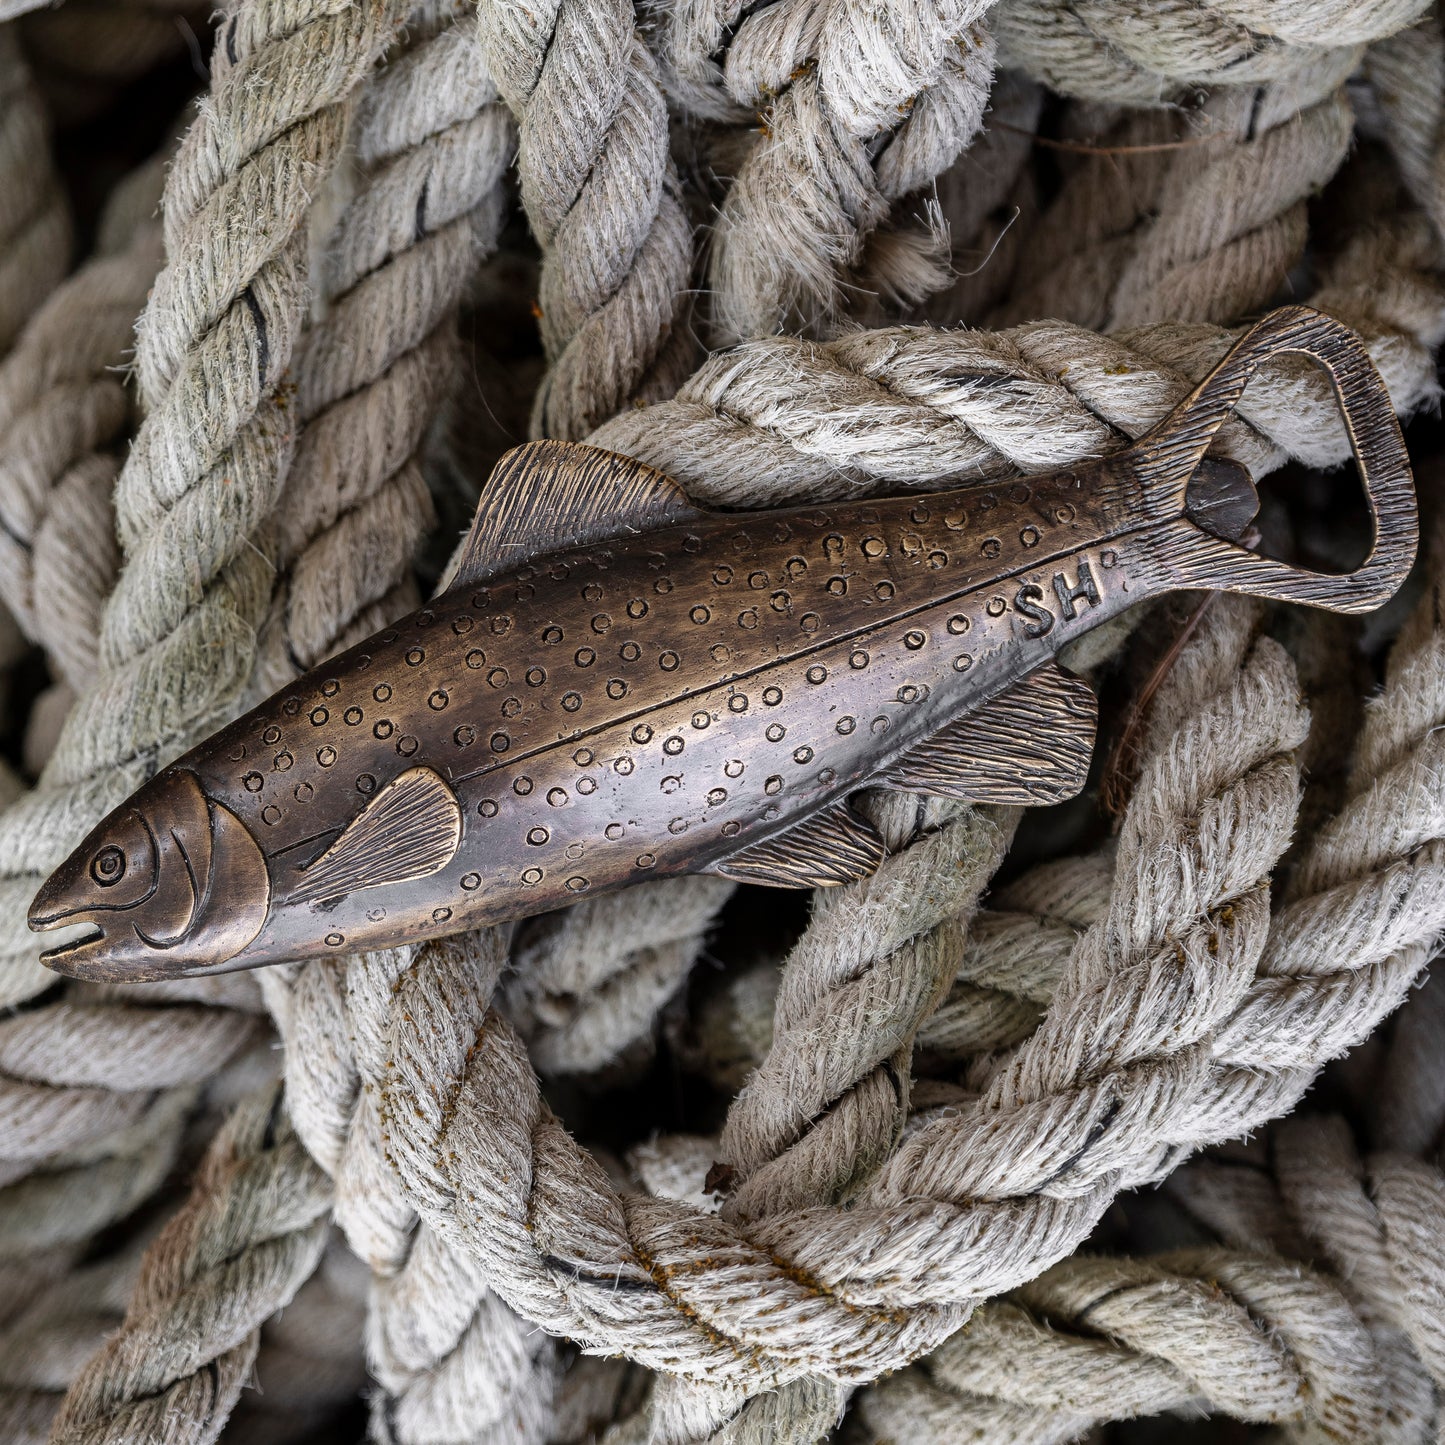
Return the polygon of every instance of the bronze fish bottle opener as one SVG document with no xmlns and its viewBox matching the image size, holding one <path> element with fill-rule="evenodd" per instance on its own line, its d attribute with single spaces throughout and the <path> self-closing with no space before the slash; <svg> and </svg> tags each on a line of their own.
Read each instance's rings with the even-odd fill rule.
<svg viewBox="0 0 1445 1445">
<path fill-rule="evenodd" d="M 37 894 L 28 919 L 35 930 L 86 922 L 93 932 L 44 956 L 49 966 L 76 977 L 142 980 L 386 946 L 546 910 L 649 878 L 704 871 L 784 886 L 835 884 L 869 874 L 884 854 L 881 839 L 847 802 L 860 786 L 898 787 L 987 802 L 1051 803 L 1080 789 L 1087 773 L 1097 710 L 1090 688 L 1054 663 L 1060 647 L 1134 603 L 1176 588 L 1226 589 L 1356 613 L 1380 605 L 1400 584 L 1414 556 L 1417 528 L 1408 457 L 1385 390 L 1358 338 L 1338 323 L 1301 307 L 1265 317 L 1149 436 L 1102 461 L 987 486 L 743 515 L 701 511 L 666 477 L 633 460 L 581 446 L 541 441 L 509 452 L 491 476 L 454 582 L 429 605 L 287 687 L 158 774 L 96 828 Z M 1305 571 L 1240 545 L 1258 500 L 1244 467 L 1204 458 L 1207 446 L 1261 362 L 1286 351 L 1313 359 L 1334 381 L 1376 533 L 1365 562 L 1345 576 Z"/>
</svg>

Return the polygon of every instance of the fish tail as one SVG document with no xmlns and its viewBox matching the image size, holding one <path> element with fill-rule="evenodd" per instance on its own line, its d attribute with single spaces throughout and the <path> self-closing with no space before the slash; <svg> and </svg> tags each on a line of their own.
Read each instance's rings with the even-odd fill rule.
<svg viewBox="0 0 1445 1445">
<path fill-rule="evenodd" d="M 1311 308 L 1293 305 L 1273 311 L 1243 335 L 1220 362 L 1164 420 L 1126 454 L 1149 511 L 1160 523 L 1159 557 L 1173 586 L 1225 590 L 1351 612 L 1369 611 L 1383 603 L 1401 584 L 1413 561 L 1419 536 L 1411 469 L 1400 428 L 1385 387 L 1359 337 L 1345 325 Z M 1349 573 L 1325 573 L 1295 566 L 1252 550 L 1248 529 L 1258 502 L 1251 477 L 1237 462 L 1205 457 L 1205 452 L 1263 362 L 1287 353 L 1302 356 L 1317 364 L 1329 378 L 1340 407 L 1363 488 L 1373 530 L 1371 547 L 1362 564 Z"/>
</svg>

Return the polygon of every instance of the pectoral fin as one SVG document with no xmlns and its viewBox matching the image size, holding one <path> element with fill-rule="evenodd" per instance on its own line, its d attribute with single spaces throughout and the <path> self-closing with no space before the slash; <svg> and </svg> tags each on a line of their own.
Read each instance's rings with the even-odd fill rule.
<svg viewBox="0 0 1445 1445">
<path fill-rule="evenodd" d="M 885 856 L 882 838 L 869 823 L 855 815 L 845 800 L 817 813 L 793 829 L 738 852 L 706 870 L 740 881 L 790 888 L 837 885 L 871 875 Z"/>
<path fill-rule="evenodd" d="M 473 524 L 449 586 L 476 585 L 539 556 L 585 543 L 665 527 L 702 515 L 672 478 L 632 458 L 580 444 L 545 439 L 515 448 L 500 459 L 484 487 Z"/>
<path fill-rule="evenodd" d="M 455 795 L 440 775 L 430 768 L 420 767 L 403 772 L 378 793 L 326 851 L 304 868 L 295 896 L 301 900 L 314 900 L 431 874 L 446 866 L 455 853 L 461 837 L 461 811 Z"/>
<path fill-rule="evenodd" d="M 894 763 L 879 779 L 879 784 L 983 803 L 1033 805 L 1061 802 L 1079 792 L 1087 778 L 1097 720 L 1097 700 L 1087 684 L 1050 663 L 1010 689 L 944 729 Z"/>
</svg>

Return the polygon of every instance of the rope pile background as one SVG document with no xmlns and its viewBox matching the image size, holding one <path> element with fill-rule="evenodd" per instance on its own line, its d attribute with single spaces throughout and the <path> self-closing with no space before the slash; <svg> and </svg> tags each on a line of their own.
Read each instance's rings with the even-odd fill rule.
<svg viewBox="0 0 1445 1445">
<path fill-rule="evenodd" d="M 18 1442 L 384 1441 L 394 1445 L 1145 1440 L 1124 1422 L 1172 1413 L 1188 1439 L 1445 1440 L 1445 984 L 1428 969 L 1445 931 L 1445 450 L 1435 413 L 1445 314 L 1445 29 L 1426 0 L 892 0 L 480 0 L 231 0 L 215 18 L 189 0 L 0 0 L 0 1296 L 0 1440 Z M 62 982 L 39 965 L 24 913 L 37 884 L 106 809 L 219 722 L 418 603 L 443 572 L 493 460 L 529 435 L 587 438 L 662 467 L 705 504 L 746 508 L 993 480 L 1107 454 L 1159 421 L 1262 308 L 1307 299 L 1361 333 L 1411 436 L 1427 540 L 1412 585 L 1363 624 L 1220 598 L 1201 614 L 1142 715 L 1133 709 L 1189 603 L 1103 628 L 1071 660 L 1103 693 L 1100 763 L 1127 732 L 1128 758 L 1078 804 L 1028 815 L 891 793 L 861 799 L 890 851 L 876 878 L 792 901 L 711 878 L 668 880 L 512 928 L 354 958 L 129 988 Z M 1324 377 L 1283 361 L 1264 368 L 1220 442 L 1258 477 L 1279 471 L 1298 543 L 1346 562 L 1355 522 L 1327 477 L 1349 448 Z"/>
</svg>

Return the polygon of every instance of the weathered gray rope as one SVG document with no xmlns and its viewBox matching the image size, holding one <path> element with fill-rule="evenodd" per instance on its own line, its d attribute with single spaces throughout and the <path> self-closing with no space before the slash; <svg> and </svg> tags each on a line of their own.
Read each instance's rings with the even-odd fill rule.
<svg viewBox="0 0 1445 1445">
<path fill-rule="evenodd" d="M 871 1440 L 1012 1442 L 1076 1440 L 1100 1423 L 1168 1412 L 1216 1412 L 1241 1420 L 1284 1425 L 1287 1439 L 1380 1439 L 1384 1418 L 1382 1382 L 1370 1337 L 1348 1302 L 1328 1279 L 1272 1256 L 1215 1248 L 1145 1259 L 1078 1256 L 1062 1262 L 1005 1300 L 981 1306 L 966 1327 L 920 1363 L 859 1393 L 852 1410 Z"/>
<path fill-rule="evenodd" d="M 996 8 L 993 22 L 1006 63 L 1019 66 L 1063 94 L 1126 104 L 1150 104 L 1179 99 L 1195 88 L 1218 83 L 1257 84 L 1321 65 L 1331 67 L 1357 59 L 1365 43 L 1387 37 L 1415 21 L 1427 7 L 1429 0 L 1331 0 L 1323 5 L 1297 0 L 1232 0 L 1163 9 L 1141 0 L 1087 0 L 1081 4 L 1049 0 L 1006 0 Z"/>
<path fill-rule="evenodd" d="M 131 1442 L 143 1439 L 215 1441 L 255 1360 L 260 1324 L 288 1301 L 315 1267 L 325 1243 L 330 1189 L 324 1175 L 309 1160 L 285 1119 L 280 1091 L 274 1088 L 238 1107 L 214 1139 L 188 1203 L 171 1220 L 146 1254 L 123 1324 L 86 1366 L 68 1392 L 49 1434 L 51 1442 Z"/>
<path fill-rule="evenodd" d="M 621 0 L 551 0 L 542 6 L 520 7 L 484 0 L 479 9 L 482 42 L 493 79 L 519 121 L 522 198 L 544 256 L 538 311 L 550 366 L 536 397 L 532 424 L 536 433 L 577 439 L 634 398 L 669 394 L 691 363 L 686 317 L 692 242 L 667 149 L 666 110 L 652 57 L 637 32 L 632 6 Z"/>
<path fill-rule="evenodd" d="M 780 90 L 734 97 L 762 108 L 761 137 L 738 167 L 717 214 L 709 268 L 715 337 L 719 345 L 780 330 L 829 333 L 847 310 L 849 292 L 889 292 L 894 304 L 913 305 L 946 284 L 947 234 L 925 222 L 912 239 L 894 237 L 892 255 L 874 254 L 870 279 L 869 243 L 899 200 L 924 190 L 957 156 L 979 129 L 993 71 L 993 40 L 978 23 L 989 0 L 962 0 L 942 5 L 908 3 L 886 9 L 838 0 L 810 6 L 807 25 L 782 31 L 799 48 L 769 61 L 789 81 Z M 757 26 L 774 28 L 775 15 L 765 10 Z"/>
</svg>

